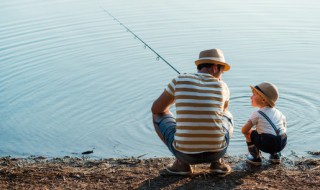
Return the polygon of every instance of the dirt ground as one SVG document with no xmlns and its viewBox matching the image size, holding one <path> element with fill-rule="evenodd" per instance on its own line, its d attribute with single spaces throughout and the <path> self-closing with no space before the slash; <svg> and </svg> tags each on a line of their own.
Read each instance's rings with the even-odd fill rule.
<svg viewBox="0 0 320 190">
<path fill-rule="evenodd" d="M 225 156 L 225 161 L 230 164 L 233 170 L 231 174 L 224 176 L 218 176 L 208 173 L 209 164 L 196 165 L 195 170 L 196 173 L 188 177 L 163 175 L 162 170 L 169 164 L 173 162 L 173 158 L 163 158 L 141 159 L 136 158 L 120 159 L 104 159 L 98 160 L 87 158 L 67 157 L 50 159 L 41 157 L 19 158 L 4 157 L 0 158 L 0 189 L 88 189 L 115 189 L 119 190 L 126 189 L 218 189 L 304 189 L 320 189 L 320 158 L 301 158 L 293 161 L 285 157 L 281 165 L 272 165 L 265 158 L 261 167 L 253 167 L 247 164 L 244 156 L 237 157 Z"/>
</svg>

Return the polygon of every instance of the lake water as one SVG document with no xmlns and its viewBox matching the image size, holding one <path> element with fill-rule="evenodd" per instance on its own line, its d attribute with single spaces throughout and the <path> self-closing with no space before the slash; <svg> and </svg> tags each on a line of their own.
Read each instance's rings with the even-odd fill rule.
<svg viewBox="0 0 320 190">
<path fill-rule="evenodd" d="M 281 95 L 276 107 L 287 116 L 289 142 L 283 153 L 288 156 L 296 155 L 306 155 L 306 151 L 319 151 L 320 143 L 320 94 L 320 50 L 320 2 L 316 0 L 285 0 L 281 1 L 229 0 L 220 1 L 212 0 L 134 0 L 100 1 L 78 0 L 56 0 L 52 1 L 30 0 L 2 0 L 0 10 L 0 156 L 19 156 L 42 155 L 51 157 L 69 155 L 81 155 L 81 152 L 95 148 L 93 156 L 97 158 L 115 157 L 119 158 L 144 155 L 144 157 L 171 156 L 154 131 L 151 119 L 150 107 L 155 99 L 160 95 L 167 83 L 178 74 L 149 50 L 106 13 L 102 6 L 128 27 L 182 73 L 196 72 L 194 62 L 198 57 L 199 52 L 206 49 L 219 48 L 223 50 L 227 61 L 231 66 L 230 72 L 226 72 L 223 77 L 229 86 L 231 93 L 230 109 L 235 118 L 235 131 L 228 153 L 232 155 L 247 154 L 245 139 L 241 133 L 241 128 L 255 109 L 251 107 L 250 101 L 251 91 L 249 85 L 267 81 L 277 84 Z"/>
</svg>

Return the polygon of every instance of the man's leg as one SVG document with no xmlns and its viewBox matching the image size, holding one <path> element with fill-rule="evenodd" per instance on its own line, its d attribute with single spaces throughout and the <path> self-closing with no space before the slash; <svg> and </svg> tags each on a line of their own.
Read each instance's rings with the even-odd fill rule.
<svg viewBox="0 0 320 190">
<path fill-rule="evenodd" d="M 159 137 L 162 141 L 162 142 L 166 144 L 165 139 L 164 141 L 163 135 L 162 135 L 157 122 L 161 117 L 162 115 L 163 117 L 163 114 L 159 115 L 160 114 L 152 114 L 153 116 L 153 124 L 156 132 Z"/>
<path fill-rule="evenodd" d="M 222 119 L 222 123 L 225 130 L 227 130 L 229 139 L 228 140 L 232 138 L 234 129 L 234 125 L 233 118 L 226 115 L 223 115 Z"/>
<path fill-rule="evenodd" d="M 227 147 L 225 149 L 219 152 L 213 153 L 210 159 L 214 160 L 211 163 L 210 167 L 210 171 L 211 173 L 222 174 L 227 174 L 231 172 L 232 170 L 230 166 L 226 163 L 224 161 L 223 157 L 225 154 L 227 150 Z M 223 126 L 224 129 L 226 133 L 225 136 L 227 146 L 230 146 L 229 145 L 229 141 L 233 134 L 233 122 L 232 118 L 226 117 L 228 116 L 223 116 L 222 120 Z"/>
<path fill-rule="evenodd" d="M 162 142 L 167 145 L 167 146 L 172 153 L 174 153 L 174 148 L 172 144 L 173 143 L 176 123 L 176 121 L 172 113 L 168 112 L 169 113 L 161 114 L 162 115 L 153 114 L 153 122 L 155 130 Z M 192 170 L 190 164 L 184 162 L 178 159 L 176 159 L 174 163 L 170 166 L 169 165 L 166 169 L 169 173 L 179 175 L 187 175 L 192 174 Z"/>
<path fill-rule="evenodd" d="M 212 162 L 211 161 L 210 167 L 210 171 L 211 173 L 220 174 L 227 174 L 231 172 L 232 170 L 230 166 L 226 163 L 225 163 L 223 158 L 222 157 L 218 159 Z"/>
</svg>

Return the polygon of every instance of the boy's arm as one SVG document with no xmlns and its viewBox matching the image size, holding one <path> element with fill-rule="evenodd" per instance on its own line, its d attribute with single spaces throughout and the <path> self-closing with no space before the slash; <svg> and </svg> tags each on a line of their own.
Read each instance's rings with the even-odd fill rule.
<svg viewBox="0 0 320 190">
<path fill-rule="evenodd" d="M 253 126 L 253 122 L 252 124 L 251 120 L 248 120 L 246 124 L 243 126 L 241 132 L 242 130 L 242 133 L 246 135 L 247 134 L 248 134 Z"/>
</svg>

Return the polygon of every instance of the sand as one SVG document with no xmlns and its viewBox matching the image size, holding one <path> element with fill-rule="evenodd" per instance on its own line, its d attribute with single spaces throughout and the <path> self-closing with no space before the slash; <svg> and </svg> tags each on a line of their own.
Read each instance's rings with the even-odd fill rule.
<svg viewBox="0 0 320 190">
<path fill-rule="evenodd" d="M 225 161 L 230 164 L 233 170 L 229 175 L 221 176 L 210 174 L 208 170 L 209 164 L 204 164 L 196 165 L 194 174 L 190 176 L 180 176 L 164 175 L 163 171 L 166 166 L 173 162 L 173 158 L 154 158 L 144 159 L 138 158 L 110 159 L 92 159 L 89 157 L 72 157 L 48 158 L 40 156 L 36 156 L 27 158 L 20 158 L 4 157 L 0 158 L 0 189 L 118 189 L 116 190 L 125 189 L 320 189 L 320 159 L 315 156 L 312 158 L 298 158 L 294 160 L 284 158 L 282 163 L 278 165 L 271 164 L 264 158 L 262 166 L 254 167 L 245 162 L 245 155 L 241 156 L 225 156 Z"/>
</svg>

